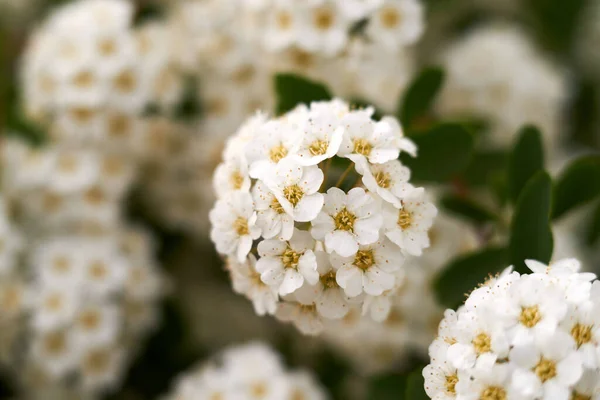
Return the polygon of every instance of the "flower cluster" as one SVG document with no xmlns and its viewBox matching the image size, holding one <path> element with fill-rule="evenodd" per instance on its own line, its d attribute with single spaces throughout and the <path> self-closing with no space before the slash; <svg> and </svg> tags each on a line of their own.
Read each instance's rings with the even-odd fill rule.
<svg viewBox="0 0 600 400">
<path fill-rule="evenodd" d="M 307 400 L 323 400 L 328 397 L 312 375 L 304 371 L 286 371 L 278 354 L 264 344 L 258 343 L 253 343 L 227 349 L 216 359 L 203 365 L 180 378 L 172 394 L 167 396 L 166 400 L 224 399 L 222 400 L 252 398 L 286 400 L 302 399 Z"/>
<path fill-rule="evenodd" d="M 283 320 L 292 320 L 304 333 L 317 334 L 323 330 L 322 319 L 341 319 L 351 308 L 364 306 L 366 311 L 375 300 L 383 298 L 401 278 L 403 261 L 407 255 L 419 256 L 429 244 L 428 231 L 438 210 L 425 199 L 425 190 L 409 184 L 410 170 L 397 160 L 401 150 L 416 155 L 415 145 L 404 137 L 396 120 L 390 117 L 374 122 L 371 109 L 351 111 L 342 100 L 300 106 L 278 119 L 269 119 L 261 114 L 252 117 L 228 142 L 224 152 L 224 161 L 215 170 L 214 185 L 218 199 L 209 216 L 212 225 L 211 236 L 219 253 L 226 256 L 235 289 L 251 298 L 258 314 L 275 314 Z"/>
<path fill-rule="evenodd" d="M 460 399 L 582 399 L 597 398 L 600 388 L 598 384 L 598 310 L 600 306 L 599 285 L 594 274 L 578 272 L 581 265 L 576 259 L 563 259 L 548 266 L 532 260 L 526 262 L 533 274 L 522 275 L 509 269 L 471 293 L 463 306 L 456 311 L 448 310 L 439 327 L 438 337 L 430 347 L 431 364 L 424 369 L 425 389 L 430 397 L 437 400 Z"/>
<path fill-rule="evenodd" d="M 341 320 L 327 326 L 322 336 L 326 343 L 343 356 L 351 361 L 357 370 L 367 374 L 379 373 L 398 365 L 407 359 L 407 355 L 416 353 L 426 355 L 428 347 L 436 335 L 437 327 L 443 316 L 443 308 L 438 304 L 432 285 L 435 274 L 451 260 L 461 255 L 474 250 L 479 244 L 473 227 L 441 212 L 429 232 L 431 246 L 419 257 L 408 257 L 403 269 L 403 279 L 396 283 L 395 288 L 387 293 L 385 297 L 378 298 L 370 306 L 370 315 L 361 315 L 360 310 L 352 310 Z"/>
<path fill-rule="evenodd" d="M 24 106 L 28 114 L 39 121 L 50 125 L 52 136 L 62 142 L 79 143 L 88 143 L 129 154 L 141 147 L 145 148 L 144 141 L 148 140 L 148 129 L 139 118 L 149 106 L 171 107 L 180 98 L 181 82 L 171 53 L 169 28 L 165 25 L 148 24 L 136 29 L 132 29 L 133 6 L 130 2 L 122 0 L 81 0 L 66 5 L 55 11 L 31 38 L 23 59 L 22 78 Z"/>
<path fill-rule="evenodd" d="M 526 123 L 536 124 L 545 136 L 546 143 L 552 148 L 558 144 L 561 127 L 561 111 L 568 93 L 566 75 L 542 56 L 518 29 L 506 26 L 491 26 L 481 28 L 472 32 L 466 37 L 448 48 L 444 53 L 442 61 L 447 73 L 446 83 L 438 101 L 438 111 L 443 115 L 461 116 L 474 114 L 489 120 L 491 132 L 487 137 L 491 146 L 504 146 L 510 144 L 514 134 Z"/>
</svg>

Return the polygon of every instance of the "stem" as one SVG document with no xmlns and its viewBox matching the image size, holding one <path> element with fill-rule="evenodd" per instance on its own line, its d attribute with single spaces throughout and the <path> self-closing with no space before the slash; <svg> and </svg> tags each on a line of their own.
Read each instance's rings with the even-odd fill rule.
<svg viewBox="0 0 600 400">
<path fill-rule="evenodd" d="M 331 158 L 326 161 L 323 169 L 324 177 L 323 181 L 319 189 L 320 191 L 326 185 L 328 174 L 328 172 L 332 163 L 333 159 L 334 158 Z"/>
<path fill-rule="evenodd" d="M 337 187 L 339 187 L 351 171 L 354 165 L 354 163 L 350 163 L 350 164 L 343 173 L 339 179 L 334 186 Z"/>
</svg>

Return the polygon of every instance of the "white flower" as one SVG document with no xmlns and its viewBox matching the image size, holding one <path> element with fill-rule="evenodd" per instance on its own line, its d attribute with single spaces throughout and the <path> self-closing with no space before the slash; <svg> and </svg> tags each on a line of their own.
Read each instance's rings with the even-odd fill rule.
<svg viewBox="0 0 600 400">
<path fill-rule="evenodd" d="M 295 297 L 304 303 L 315 303 L 317 312 L 327 319 L 338 319 L 342 318 L 347 314 L 351 307 L 352 301 L 345 293 L 336 280 L 336 273 L 337 269 L 330 263 L 328 253 L 321 251 L 315 251 L 318 266 L 319 280 L 313 285 L 305 284 L 295 292 Z"/>
<path fill-rule="evenodd" d="M 218 198 L 222 198 L 234 191 L 248 192 L 251 184 L 246 161 L 244 157 L 240 156 L 226 161 L 217 167 L 214 174 L 213 186 Z"/>
<path fill-rule="evenodd" d="M 401 201 L 415 188 L 407 182 L 410 180 L 410 170 L 402 165 L 399 160 L 392 160 L 382 164 L 370 164 L 361 159 L 356 165 L 356 171 L 363 175 L 362 181 L 366 188 L 372 192 L 377 194 L 386 201 L 392 204 L 397 208 L 401 208 Z"/>
<path fill-rule="evenodd" d="M 384 291 L 392 289 L 395 283 L 395 277 L 393 273 L 401 268 L 404 261 L 402 254 L 398 251 L 394 244 L 384 238 L 383 239 L 370 245 L 361 245 L 355 255 L 348 257 L 342 257 L 334 253 L 331 256 L 331 263 L 337 268 L 336 279 L 337 283 L 343 288 L 348 296 L 353 297 L 357 296 L 364 292 L 369 295 L 376 296 L 381 295 Z"/>
<path fill-rule="evenodd" d="M 395 51 L 401 46 L 411 45 L 419 39 L 424 29 L 424 17 L 423 6 L 419 0 L 386 0 L 382 6 L 370 17 L 366 32 L 373 41 L 382 43 L 389 51 Z"/>
<path fill-rule="evenodd" d="M 231 255 L 235 254 L 240 262 L 244 261 L 252 246 L 252 241 L 260 236 L 260 230 L 256 225 L 257 214 L 253 209 L 252 198 L 250 193 L 233 193 L 225 199 L 219 200 L 211 211 L 209 217 L 212 224 L 211 239 L 216 243 L 218 251 L 223 254 Z"/>
<path fill-rule="evenodd" d="M 262 230 L 262 236 L 266 239 L 270 239 L 276 236 L 281 240 L 289 240 L 293 234 L 294 228 L 294 218 L 286 212 L 273 192 L 269 189 L 265 183 L 259 180 L 253 188 L 253 197 L 255 204 L 255 208 L 257 212 L 257 220 L 256 225 Z"/>
<path fill-rule="evenodd" d="M 295 160 L 301 165 L 315 165 L 326 159 L 333 157 L 338 151 L 342 141 L 344 132 L 344 128 L 340 124 L 340 119 L 338 115 L 335 115 L 335 109 L 327 109 L 320 112 L 311 112 L 308 117 L 308 121 L 304 125 L 304 130 L 298 152 L 295 156 Z"/>
<path fill-rule="evenodd" d="M 72 336 L 74 341 L 78 346 L 89 347 L 95 345 L 105 345 L 116 341 L 120 326 L 121 321 L 118 306 L 107 304 L 88 304 L 80 307 L 75 317 Z"/>
<path fill-rule="evenodd" d="M 256 269 L 256 259 L 253 255 L 249 255 L 248 259 L 242 263 L 237 262 L 234 258 L 229 258 L 227 264 L 231 277 L 234 290 L 238 293 L 246 295 L 252 302 L 256 313 L 261 316 L 268 314 L 274 314 L 276 310 L 278 299 L 278 290 L 266 284 L 261 280 L 261 276 Z"/>
<path fill-rule="evenodd" d="M 81 380 L 81 384 L 85 391 L 92 391 L 114 389 L 121 375 L 123 366 L 124 356 L 122 349 L 109 346 L 98 346 L 87 349 L 81 356 L 79 362 L 79 366 L 82 375 Z"/>
<path fill-rule="evenodd" d="M 296 43 L 301 32 L 301 24 L 300 17 L 297 6 L 283 2 L 277 2 L 274 6 L 273 10 L 268 13 L 263 40 L 264 45 L 268 50 L 275 51 L 279 51 Z"/>
<path fill-rule="evenodd" d="M 72 288 L 45 288 L 45 287 L 33 294 L 34 309 L 35 311 L 33 318 L 33 325 L 36 330 L 44 331 L 57 329 L 71 322 L 75 315 L 78 306 L 78 302 L 80 298 L 78 293 Z"/>
<path fill-rule="evenodd" d="M 72 340 L 68 333 L 63 330 L 53 330 L 41 334 L 35 337 L 31 349 L 32 356 L 42 367 L 46 371 L 54 378 L 61 378 L 67 375 L 69 371 L 76 364 L 76 354 Z"/>
<path fill-rule="evenodd" d="M 313 220 L 322 209 L 324 201 L 324 196 L 318 192 L 324 178 L 323 173 L 319 167 L 315 166 L 302 167 L 290 159 L 280 162 L 272 172 L 265 177 L 265 182 L 270 190 L 272 191 L 283 209 L 298 222 L 307 222 Z"/>
<path fill-rule="evenodd" d="M 341 12 L 343 12 L 349 19 L 354 20 L 359 20 L 369 16 L 371 13 L 383 4 L 384 0 L 335 0 Z"/>
<path fill-rule="evenodd" d="M 316 5 L 305 7 L 301 16 L 301 30 L 298 34 L 297 40 L 298 46 L 304 50 L 311 52 L 317 52 L 329 56 L 337 54 L 347 43 L 349 32 L 351 22 L 332 5 L 325 2 L 316 2 Z"/>
<path fill-rule="evenodd" d="M 263 124 L 257 136 L 250 142 L 246 146 L 246 157 L 249 164 L 249 173 L 251 177 L 261 179 L 275 166 L 282 160 L 290 155 L 295 153 L 300 139 L 300 133 L 293 130 L 292 126 L 285 121 L 277 120 L 271 120 Z"/>
<path fill-rule="evenodd" d="M 434 217 L 438 214 L 435 206 L 425 200 L 425 192 L 421 187 L 408 193 L 402 202 L 402 207 L 398 209 L 389 204 L 384 204 L 383 211 L 384 230 L 386 236 L 406 253 L 411 255 L 418 256 L 422 254 L 422 249 L 429 247 L 430 243 L 428 235 L 428 231 L 432 226 Z"/>
<path fill-rule="evenodd" d="M 398 158 L 400 151 L 399 143 L 390 124 L 384 121 L 374 122 L 371 118 L 371 110 L 355 111 L 344 116 L 342 123 L 346 131 L 338 155 L 349 158 L 355 162 L 362 158 L 366 158 L 370 163 L 379 164 Z"/>
<path fill-rule="evenodd" d="M 302 286 L 305 280 L 310 284 L 315 284 L 319 278 L 319 274 L 317 271 L 317 262 L 316 257 L 313 251 L 315 243 L 309 232 L 296 230 L 289 241 L 285 242 L 277 240 L 265 240 L 259 243 L 258 248 L 258 252 L 261 257 L 256 264 L 256 270 L 261 274 L 261 278 L 263 282 L 278 289 L 279 293 L 283 296 L 292 293 Z"/>
<path fill-rule="evenodd" d="M 316 240 L 324 240 L 326 248 L 329 253 L 334 251 L 345 258 L 358 252 L 359 246 L 374 243 L 379 239 L 379 232 L 382 222 L 379 203 L 361 188 L 354 188 L 346 194 L 338 188 L 330 188 L 327 192 L 323 210 L 312 223 L 311 233 Z"/>
</svg>

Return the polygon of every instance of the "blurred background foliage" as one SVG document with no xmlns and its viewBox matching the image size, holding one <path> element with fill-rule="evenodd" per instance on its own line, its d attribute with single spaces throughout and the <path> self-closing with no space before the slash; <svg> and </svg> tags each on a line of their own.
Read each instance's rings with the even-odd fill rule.
<svg viewBox="0 0 600 400">
<path fill-rule="evenodd" d="M 582 19 L 593 0 L 523 0 L 515 7 L 489 6 L 483 1 L 455 0 L 427 0 L 427 30 L 422 42 L 422 68 L 399 100 L 396 115 L 402 122 L 407 134 L 419 146 L 419 157 L 402 159 L 412 170 L 416 181 L 446 187 L 439 206 L 477 228 L 479 232 L 499 231 L 506 233 L 506 239 L 450 261 L 433 282 L 438 301 L 448 307 L 456 307 L 473 287 L 511 263 L 520 273 L 525 270 L 523 259 L 535 258 L 548 263 L 553 255 L 552 223 L 585 204 L 588 211 L 578 234 L 592 251 L 600 246 L 600 120 L 600 84 L 583 71 L 576 55 Z M 429 64 L 428 44 L 447 36 L 456 36 L 487 21 L 499 19 L 516 22 L 531 34 L 550 58 L 559 61 L 568 71 L 573 84 L 572 98 L 564 112 L 568 121 L 560 135 L 571 147 L 584 147 L 588 155 L 573 160 L 557 174 L 550 174 L 541 134 L 535 126 L 523 127 L 510 148 L 489 150 L 479 145 L 489 122 L 475 116 L 459 120 L 441 120 L 431 108 L 444 84 L 445 70 Z M 159 242 L 158 258 L 172 279 L 176 294 L 164 301 L 161 328 L 148 339 L 144 350 L 129 371 L 122 391 L 107 398 L 114 399 L 153 399 L 167 391 L 175 377 L 199 360 L 206 358 L 225 345 L 241 340 L 234 330 L 241 323 L 247 325 L 251 335 L 271 340 L 291 364 L 308 366 L 316 373 L 335 399 L 346 399 L 347 390 L 354 390 L 355 374 L 347 363 L 325 347 L 317 345 L 317 339 L 303 338 L 290 326 L 270 331 L 275 321 L 258 321 L 249 303 L 240 297 L 226 300 L 236 303 L 231 309 L 222 302 L 216 290 L 200 283 L 207 282 L 223 291 L 231 291 L 228 277 L 212 249 L 199 245 L 181 232 L 168 231 L 152 222 L 140 209 L 134 191 L 130 203 L 130 217 L 151 227 Z M 39 1 L 31 14 L 18 16 L 0 15 L 0 126 L 5 134 L 18 134 L 37 146 L 44 143 L 46 132 L 25 118 L 19 105 L 18 76 L 19 54 L 32 27 L 52 8 L 68 0 Z M 416 354 L 391 373 L 372 378 L 362 394 L 374 400 L 426 399 L 420 369 L 427 360 Z M 282 113 L 300 103 L 331 98 L 331 93 L 324 82 L 314 82 L 297 75 L 283 74 L 274 77 L 277 94 L 277 112 Z M 188 90 L 175 114 L 181 120 L 199 115 L 203 110 L 193 90 Z M 142 21 L 161 16 L 165 3 L 138 0 L 136 19 Z M 201 309 L 186 309 L 180 300 L 191 292 L 206 292 L 198 299 L 214 306 L 213 315 Z M 481 188 L 492 194 L 493 201 L 484 203 L 471 194 Z M 11 381 L 4 381 L 0 396 L 8 396 L 11 391 Z M 366 104 L 359 99 L 354 99 L 357 106 Z M 600 268 L 600 260 L 596 259 L 595 267 Z M 199 264 L 208 265 L 212 268 L 200 268 Z M 241 315 L 232 308 L 244 310 Z"/>
</svg>

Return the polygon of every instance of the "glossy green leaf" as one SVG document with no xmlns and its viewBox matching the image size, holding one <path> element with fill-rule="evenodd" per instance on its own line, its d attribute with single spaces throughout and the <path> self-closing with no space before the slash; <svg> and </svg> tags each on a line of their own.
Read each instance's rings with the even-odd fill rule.
<svg viewBox="0 0 600 400">
<path fill-rule="evenodd" d="M 461 256 L 451 262 L 439 273 L 434 282 L 434 288 L 438 301 L 445 306 L 449 308 L 456 308 L 465 300 L 465 294 L 469 293 L 481 283 L 485 281 L 488 277 L 502 271 L 509 266 L 509 253 L 507 249 L 502 247 L 491 247 L 476 252 Z"/>
<path fill-rule="evenodd" d="M 550 261 L 553 250 L 553 239 L 550 221 L 550 216 L 552 201 L 552 180 L 546 171 L 540 171 L 530 179 L 524 188 L 516 204 L 512 220 L 510 232 L 510 260 L 516 271 L 523 273 L 529 272 L 524 263 L 525 259 L 534 259 L 546 263 Z"/>
<path fill-rule="evenodd" d="M 520 131 L 512 151 L 509 158 L 508 169 L 508 181 L 509 197 L 513 204 L 517 201 L 521 192 L 531 177 L 544 168 L 544 156 L 542 138 L 541 134 L 537 128 L 530 126 L 526 126 Z"/>
<path fill-rule="evenodd" d="M 410 399 L 405 397 L 407 381 L 407 377 L 397 374 L 392 374 L 388 375 L 378 376 L 372 379 L 369 384 L 369 391 L 368 400 L 408 400 Z"/>
<path fill-rule="evenodd" d="M 426 393 L 424 387 L 425 383 L 421 368 L 420 367 L 408 376 L 406 386 L 406 393 L 405 398 L 411 400 L 429 400 L 429 397 Z"/>
<path fill-rule="evenodd" d="M 276 111 L 278 115 L 288 112 L 300 104 L 309 104 L 314 101 L 330 100 L 333 97 L 325 85 L 301 77 L 293 74 L 277 74 L 275 77 L 275 88 L 277 96 L 277 106 Z"/>
<path fill-rule="evenodd" d="M 481 224 L 495 220 L 498 218 L 494 213 L 483 206 L 470 199 L 450 195 L 443 197 L 440 202 L 441 206 L 452 214 L 458 217 L 477 224 Z"/>
<path fill-rule="evenodd" d="M 464 170 L 469 163 L 473 151 L 474 141 L 472 136 L 459 124 L 441 124 L 425 132 L 410 137 L 418 147 L 418 157 L 414 158 L 405 153 L 401 154 L 401 162 L 411 168 L 413 181 L 440 182 L 445 181 Z"/>
<path fill-rule="evenodd" d="M 487 185 L 490 183 L 490 178 L 492 174 L 499 172 L 506 174 L 506 170 L 509 157 L 507 152 L 499 150 L 486 150 L 484 151 L 478 151 L 474 153 L 470 163 L 462 175 L 467 185 L 477 187 Z"/>
<path fill-rule="evenodd" d="M 598 241 L 600 240 L 600 203 L 595 207 L 595 208 L 587 230 L 586 241 L 589 246 L 594 246 L 598 245 Z"/>
<path fill-rule="evenodd" d="M 595 199 L 600 196 L 600 155 L 582 157 L 572 162 L 560 175 L 557 179 L 554 191 L 554 205 L 552 215 L 554 219 L 559 218 L 575 208 Z"/>
<path fill-rule="evenodd" d="M 400 107 L 397 114 L 403 126 L 410 127 L 418 117 L 425 115 L 433 103 L 438 93 L 442 87 L 444 79 L 444 73 L 442 69 L 438 67 L 430 67 L 423 70 L 415 80 L 411 84 L 407 90 L 404 97 L 400 103 Z"/>
</svg>

